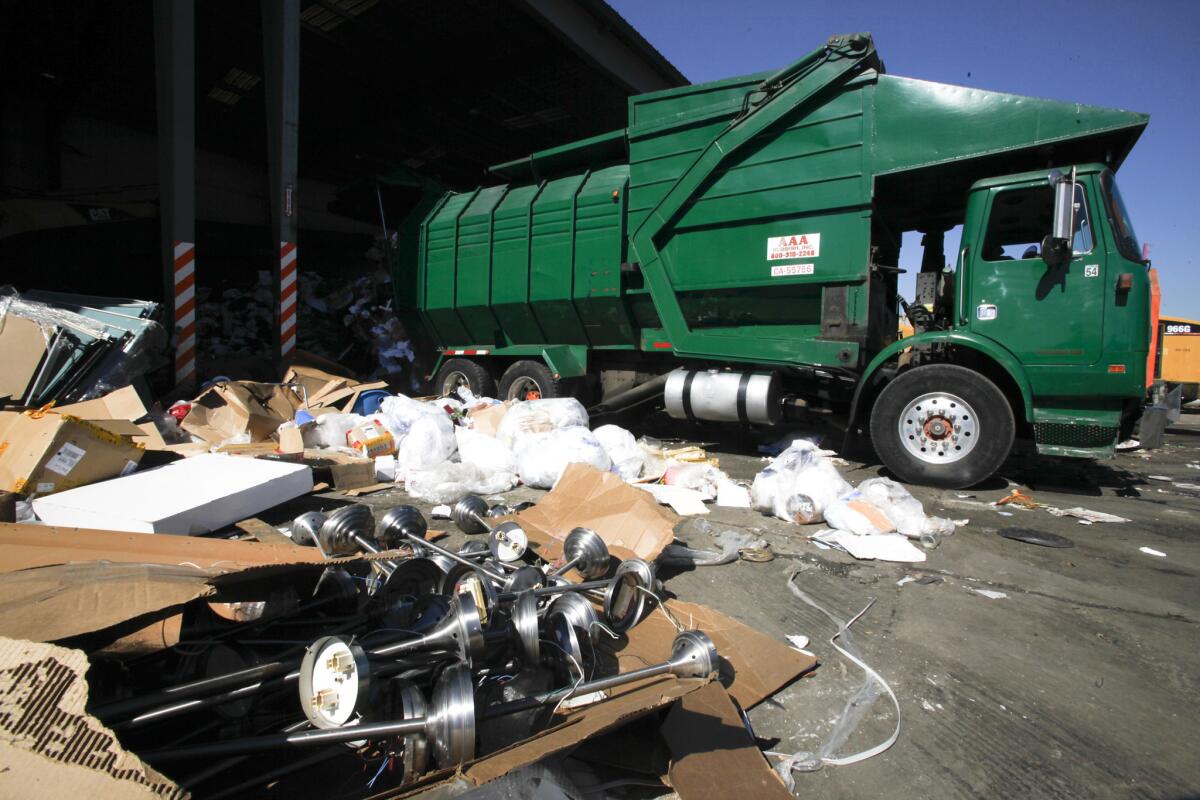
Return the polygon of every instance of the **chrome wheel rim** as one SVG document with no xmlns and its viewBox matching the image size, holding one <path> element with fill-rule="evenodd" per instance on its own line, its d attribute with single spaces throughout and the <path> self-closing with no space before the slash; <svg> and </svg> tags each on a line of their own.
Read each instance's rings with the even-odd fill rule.
<svg viewBox="0 0 1200 800">
<path fill-rule="evenodd" d="M 901 442 L 906 451 L 919 461 L 936 464 L 957 462 L 968 455 L 977 445 L 981 429 L 975 410 L 959 396 L 945 392 L 932 392 L 917 397 L 905 407 L 898 420 L 898 431 Z"/>
<path fill-rule="evenodd" d="M 458 389 L 464 387 L 470 390 L 470 382 L 465 373 L 456 370 L 449 373 L 443 378 L 441 396 L 445 397 L 450 395 Z"/>
<path fill-rule="evenodd" d="M 529 377 L 519 377 L 510 385 L 506 399 L 509 400 L 525 400 L 527 396 L 530 392 L 537 392 L 540 398 L 542 394 L 542 389 L 535 379 Z"/>
</svg>

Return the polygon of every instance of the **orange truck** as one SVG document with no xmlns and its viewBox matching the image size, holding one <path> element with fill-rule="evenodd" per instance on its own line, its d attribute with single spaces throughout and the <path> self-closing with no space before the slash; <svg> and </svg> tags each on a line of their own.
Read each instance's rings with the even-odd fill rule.
<svg viewBox="0 0 1200 800">
<path fill-rule="evenodd" d="M 1184 405 L 1200 400 L 1200 321 L 1164 316 L 1159 319 L 1157 348 L 1154 377 L 1166 384 L 1169 391 L 1181 386 L 1181 401 Z"/>
</svg>

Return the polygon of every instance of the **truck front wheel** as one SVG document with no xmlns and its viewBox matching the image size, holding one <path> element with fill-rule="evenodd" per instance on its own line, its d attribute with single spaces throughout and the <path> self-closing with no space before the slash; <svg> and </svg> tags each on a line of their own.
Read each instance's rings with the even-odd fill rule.
<svg viewBox="0 0 1200 800">
<path fill-rule="evenodd" d="M 1011 451 L 1015 430 L 1012 411 L 1003 393 L 986 377 L 970 369 L 951 364 L 932 364 L 911 369 L 892 380 L 879 395 L 872 409 L 870 423 L 871 438 L 877 454 L 887 468 L 903 481 L 947 488 L 962 488 L 976 484 L 994 474 Z"/>
<path fill-rule="evenodd" d="M 477 397 L 496 397 L 496 382 L 487 369 L 481 364 L 473 360 L 464 358 L 452 358 L 445 361 L 440 368 L 434 381 L 434 387 L 440 396 L 449 396 L 460 388 L 466 388 Z"/>
</svg>

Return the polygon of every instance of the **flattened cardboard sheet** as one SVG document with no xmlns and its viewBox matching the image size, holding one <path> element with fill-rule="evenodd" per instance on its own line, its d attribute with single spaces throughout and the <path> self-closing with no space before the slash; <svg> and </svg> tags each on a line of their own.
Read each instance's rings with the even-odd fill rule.
<svg viewBox="0 0 1200 800">
<path fill-rule="evenodd" d="M 117 800 L 157 798 L 184 800 L 188 793 L 123 749 L 112 732 L 84 710 L 89 692 L 84 675 L 90 664 L 82 651 L 0 637 L 0 765 L 0 796 L 28 798 L 110 798 Z"/>
<path fill-rule="evenodd" d="M 715 796 L 761 800 L 795 800 L 752 740 L 727 692 L 717 683 L 711 683 L 681 698 L 666 715 L 660 732 L 672 756 L 667 778 L 681 800 L 701 800 Z"/>
<path fill-rule="evenodd" d="M 660 506 L 652 496 L 627 484 L 615 474 L 598 470 L 586 464 L 574 463 L 568 465 L 557 485 L 535 505 L 515 516 L 529 534 L 530 540 L 541 546 L 540 554 L 549 561 L 561 554 L 561 542 L 574 527 L 586 527 L 595 530 L 607 544 L 612 555 L 619 559 L 635 557 L 653 561 L 674 538 L 673 531 L 678 518 L 673 512 Z"/>
</svg>

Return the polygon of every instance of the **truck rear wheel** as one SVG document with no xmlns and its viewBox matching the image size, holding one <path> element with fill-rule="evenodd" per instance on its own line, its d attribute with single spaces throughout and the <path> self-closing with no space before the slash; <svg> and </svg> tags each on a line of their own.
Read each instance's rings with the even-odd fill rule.
<svg viewBox="0 0 1200 800">
<path fill-rule="evenodd" d="M 499 383 L 499 400 L 519 400 L 562 397 L 566 394 L 560 382 L 543 363 L 532 360 L 519 360 L 512 364 L 503 374 Z"/>
<path fill-rule="evenodd" d="M 451 358 L 444 362 L 438 372 L 434 382 L 434 389 L 442 396 L 448 396 L 464 386 L 477 397 L 496 397 L 496 382 L 487 369 L 481 364 L 473 360 L 464 358 Z"/>
<path fill-rule="evenodd" d="M 1012 410 L 1003 393 L 983 375 L 961 366 L 946 364 L 931 364 L 902 373 L 885 387 L 872 408 L 870 423 L 871 437 L 877 454 L 887 468 L 903 481 L 947 488 L 962 488 L 976 484 L 994 474 L 1010 452 L 1016 430 Z"/>
</svg>

